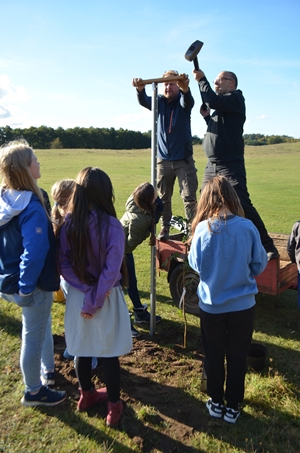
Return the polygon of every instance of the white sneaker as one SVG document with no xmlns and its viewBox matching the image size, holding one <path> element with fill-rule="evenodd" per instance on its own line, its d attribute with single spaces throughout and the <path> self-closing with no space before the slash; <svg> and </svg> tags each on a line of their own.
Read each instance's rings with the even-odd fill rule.
<svg viewBox="0 0 300 453">
<path fill-rule="evenodd" d="M 239 410 L 235 410 L 231 408 L 227 407 L 226 408 L 224 416 L 224 420 L 229 423 L 233 424 L 236 423 L 236 422 L 240 415 L 241 411 Z"/>
<path fill-rule="evenodd" d="M 206 406 L 207 408 L 211 417 L 218 418 L 222 418 L 225 410 L 225 406 L 223 404 L 217 403 L 217 404 L 212 401 L 212 398 L 211 398 L 207 401 Z"/>
</svg>

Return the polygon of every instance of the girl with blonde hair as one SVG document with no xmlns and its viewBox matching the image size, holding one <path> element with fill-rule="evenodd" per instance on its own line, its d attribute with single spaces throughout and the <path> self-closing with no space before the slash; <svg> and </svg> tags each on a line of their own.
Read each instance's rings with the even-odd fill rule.
<svg viewBox="0 0 300 453">
<path fill-rule="evenodd" d="M 25 385 L 25 391 L 21 403 L 27 406 L 37 406 L 42 405 L 51 406 L 61 403 L 66 397 L 65 392 L 50 390 L 47 385 L 54 385 L 54 350 L 51 323 L 52 292 L 59 288 L 59 278 L 56 261 L 56 250 L 54 236 L 51 223 L 45 209 L 43 196 L 36 182 L 40 177 L 40 165 L 32 149 L 26 141 L 10 142 L 0 149 L 0 169 L 2 180 L 0 198 L 0 296 L 7 301 L 13 302 L 22 308 L 22 339 L 20 363 Z"/>
</svg>

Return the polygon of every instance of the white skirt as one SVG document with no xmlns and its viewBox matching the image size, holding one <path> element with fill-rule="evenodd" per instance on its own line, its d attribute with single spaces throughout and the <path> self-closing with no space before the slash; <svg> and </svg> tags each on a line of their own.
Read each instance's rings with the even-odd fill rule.
<svg viewBox="0 0 300 453">
<path fill-rule="evenodd" d="M 121 286 L 112 288 L 110 294 L 105 300 L 103 307 L 98 309 L 91 319 L 83 318 L 80 314 L 83 306 L 84 294 L 70 285 L 68 291 L 66 302 L 65 323 L 65 336 L 68 352 L 72 355 L 82 357 L 114 357 L 123 355 L 131 351 L 132 347 L 132 340 L 129 313 L 126 304 Z"/>
</svg>

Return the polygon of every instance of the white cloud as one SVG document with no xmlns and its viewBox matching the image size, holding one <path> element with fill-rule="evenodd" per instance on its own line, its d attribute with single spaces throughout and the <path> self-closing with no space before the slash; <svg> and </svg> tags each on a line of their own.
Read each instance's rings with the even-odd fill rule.
<svg viewBox="0 0 300 453">
<path fill-rule="evenodd" d="M 258 120 L 265 120 L 269 118 L 267 115 L 262 115 L 255 118 Z"/>
<path fill-rule="evenodd" d="M 18 105 L 19 103 L 28 101 L 31 98 L 23 86 L 16 86 L 10 81 L 9 77 L 5 74 L 0 74 L 0 125 L 4 126 L 8 124 L 11 125 L 20 122 L 23 115 L 21 110 Z"/>
<path fill-rule="evenodd" d="M 27 101 L 31 98 L 30 97 L 23 86 L 17 86 L 13 85 L 9 78 L 6 74 L 0 74 L 0 97 L 1 101 L 6 102 L 11 102 L 15 103 Z"/>
</svg>

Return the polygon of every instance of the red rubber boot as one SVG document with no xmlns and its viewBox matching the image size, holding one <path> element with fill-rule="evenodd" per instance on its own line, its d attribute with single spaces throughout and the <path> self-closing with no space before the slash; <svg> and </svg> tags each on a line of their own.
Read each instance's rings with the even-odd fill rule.
<svg viewBox="0 0 300 453">
<path fill-rule="evenodd" d="M 84 411 L 98 403 L 102 402 L 107 401 L 108 398 L 107 391 L 106 387 L 97 390 L 93 387 L 92 389 L 88 391 L 83 391 L 80 387 L 79 390 L 81 395 L 77 406 L 78 411 Z"/>
<path fill-rule="evenodd" d="M 113 403 L 109 401 L 108 400 L 107 407 L 108 413 L 106 419 L 106 425 L 113 428 L 118 426 L 123 410 L 123 404 L 121 400 L 117 401 L 119 402 Z"/>
</svg>

